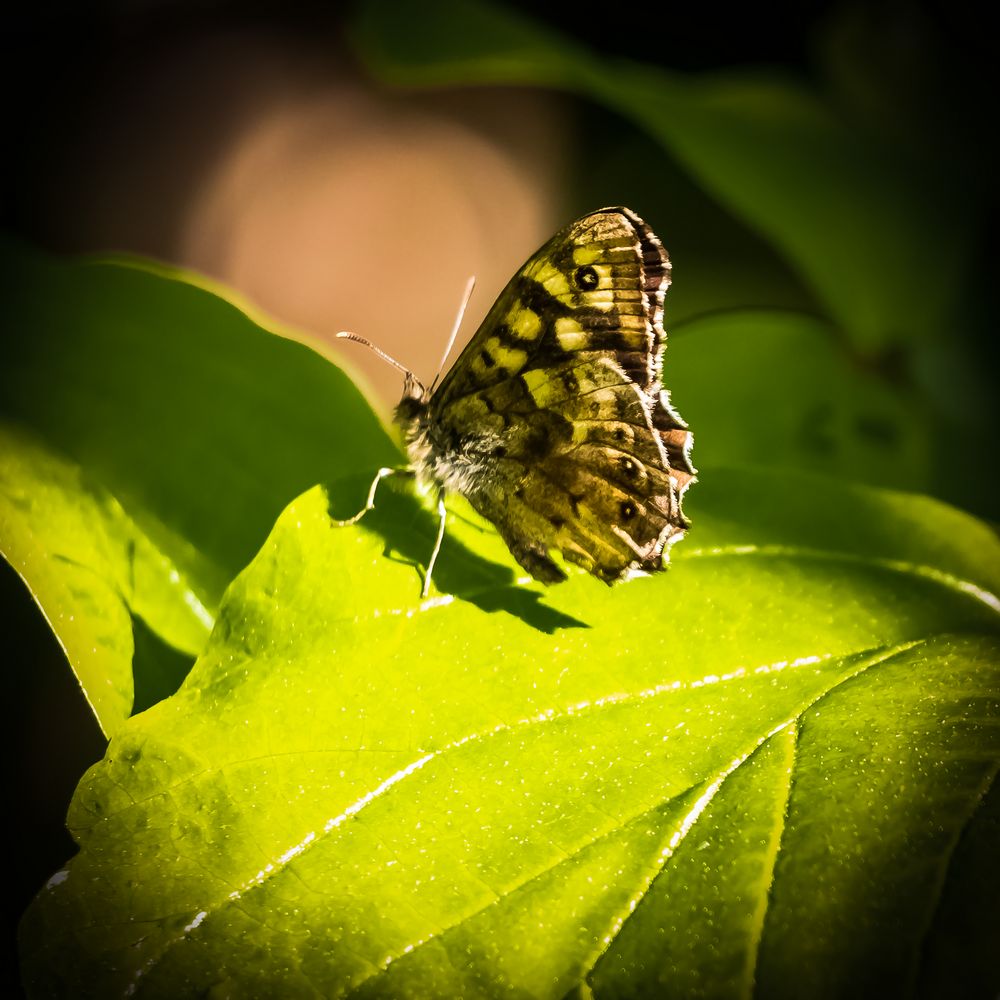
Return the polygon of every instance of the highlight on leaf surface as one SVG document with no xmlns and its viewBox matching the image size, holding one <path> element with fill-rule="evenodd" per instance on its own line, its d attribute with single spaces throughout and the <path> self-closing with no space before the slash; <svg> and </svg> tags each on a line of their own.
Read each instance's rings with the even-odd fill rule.
<svg viewBox="0 0 1000 1000">
<path fill-rule="evenodd" d="M 81 851 L 44 889 L 22 923 L 22 957 L 32 995 L 463 995 L 691 995 L 871 995 L 961 978 L 980 989 L 995 975 L 984 963 L 999 897 L 980 892 L 997 805 L 998 733 L 997 540 L 977 521 L 934 501 L 787 475 L 775 493 L 773 476 L 720 469 L 702 483 L 692 507 L 700 543 L 678 550 L 671 572 L 609 590 L 584 574 L 533 596 L 496 564 L 497 538 L 460 519 L 441 550 L 440 574 L 450 598 L 417 599 L 408 547 L 433 537 L 433 519 L 405 491 L 393 492 L 358 526 L 334 530 L 328 493 L 313 488 L 285 510 L 258 556 L 226 592 L 211 639 L 179 693 L 129 721 L 79 788 L 68 819 Z M 972 907 L 978 919 L 957 941 L 954 915 Z"/>
</svg>

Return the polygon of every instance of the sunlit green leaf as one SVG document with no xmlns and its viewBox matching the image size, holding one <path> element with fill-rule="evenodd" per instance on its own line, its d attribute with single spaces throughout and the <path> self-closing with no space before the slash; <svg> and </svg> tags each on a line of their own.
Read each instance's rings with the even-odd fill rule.
<svg viewBox="0 0 1000 1000">
<path fill-rule="evenodd" d="M 27 582 L 73 666 L 82 689 L 104 731 L 111 734 L 130 713 L 133 701 L 133 656 L 132 615 L 143 618 L 158 635 L 192 661 L 202 649 L 214 621 L 197 593 L 190 589 L 170 559 L 129 518 L 115 499 L 89 480 L 82 470 L 34 440 L 0 424 L 0 553 Z"/>
<path fill-rule="evenodd" d="M 983 802 L 1000 764 L 997 539 L 977 521 L 934 501 L 798 476 L 719 470 L 692 488 L 688 505 L 695 522 L 669 572 L 609 589 L 582 573 L 544 592 L 516 586 L 504 548 L 457 504 L 436 578 L 441 591 L 421 603 L 419 570 L 433 540 L 434 522 L 403 487 L 386 485 L 375 510 L 356 528 L 332 528 L 329 494 L 314 488 L 286 510 L 260 554 L 228 590 L 208 646 L 178 693 L 128 722 L 77 792 L 69 819 L 82 850 L 41 894 L 22 924 L 22 957 L 33 995 L 172 997 L 204 995 L 561 996 L 578 988 L 598 996 L 691 994 L 829 996 L 912 988 L 925 975 L 947 976 L 955 942 L 934 921 L 941 905 L 979 906 L 974 930 L 959 948 L 957 962 L 986 948 L 1000 896 L 978 894 L 961 873 L 982 833 Z"/>
<path fill-rule="evenodd" d="M 351 380 L 306 345 L 266 332 L 238 308 L 192 279 L 156 265 L 118 262 L 58 263 L 7 247 L 0 256 L 5 285 L 0 314 L 8 337 L 0 370 L 0 417 L 9 428 L 1 447 L 3 516 L 0 548 L 21 573 L 60 640 L 105 733 L 112 732 L 132 707 L 132 615 L 140 619 L 152 637 L 193 657 L 200 651 L 222 590 L 259 548 L 279 512 L 290 500 L 322 477 L 398 460 L 398 452 Z M 138 688 L 170 688 L 170 681 L 142 674 L 162 672 L 163 656 L 135 660 Z M 137 656 L 153 650 L 145 641 Z"/>
</svg>

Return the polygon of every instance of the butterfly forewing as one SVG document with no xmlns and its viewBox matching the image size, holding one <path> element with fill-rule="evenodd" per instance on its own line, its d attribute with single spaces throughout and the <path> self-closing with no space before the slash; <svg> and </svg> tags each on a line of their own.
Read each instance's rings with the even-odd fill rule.
<svg viewBox="0 0 1000 1000">
<path fill-rule="evenodd" d="M 645 389 L 657 378 L 662 330 L 662 299 L 670 278 L 667 257 L 646 226 L 626 209 L 611 209 L 588 215 L 557 235 L 538 251 L 509 283 L 430 401 L 432 409 L 444 408 L 451 400 L 506 380 L 523 371 L 562 363 L 568 353 L 587 351 L 614 353 L 625 373 Z M 656 256 L 654 263 L 644 263 L 651 254 Z M 646 286 L 655 275 L 655 289 Z"/>
<path fill-rule="evenodd" d="M 411 459 L 424 480 L 463 493 L 477 510 L 495 524 L 518 562 L 537 578 L 550 583 L 565 577 L 549 554 L 553 549 L 609 583 L 634 571 L 661 569 L 664 549 L 688 526 L 680 508 L 680 496 L 694 475 L 688 459 L 690 433 L 663 393 L 660 378 L 663 345 L 662 308 L 671 270 L 667 256 L 647 225 L 627 209 L 616 207 L 587 215 L 551 239 L 513 278 L 436 392 L 400 409 Z"/>
</svg>

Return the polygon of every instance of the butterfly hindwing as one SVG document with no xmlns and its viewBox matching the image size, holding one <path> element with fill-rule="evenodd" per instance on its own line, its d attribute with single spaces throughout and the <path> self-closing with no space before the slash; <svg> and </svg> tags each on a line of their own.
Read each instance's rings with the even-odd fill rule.
<svg viewBox="0 0 1000 1000">
<path fill-rule="evenodd" d="M 650 429 L 650 401 L 635 384 L 623 379 L 604 358 L 582 363 L 574 359 L 528 382 L 543 405 L 507 416 L 513 427 L 504 453 L 492 462 L 493 475 L 481 479 L 467 494 L 475 507 L 496 524 L 515 555 L 526 553 L 533 566 L 518 558 L 535 575 L 550 548 L 605 580 L 616 580 L 632 569 L 656 570 L 663 547 L 688 524 L 680 511 L 679 494 L 690 478 L 690 472 L 676 472 L 664 462 L 662 446 Z M 532 434 L 531 427 L 545 428 Z"/>
<path fill-rule="evenodd" d="M 669 260 L 650 228 L 627 209 L 606 209 L 584 217 L 546 243 L 515 275 L 435 393 L 405 397 L 396 414 L 405 427 L 410 458 L 424 481 L 461 493 L 496 527 L 519 563 L 540 581 L 555 582 L 565 576 L 549 554 L 554 550 L 607 582 L 661 567 L 664 550 L 688 526 L 680 507 L 681 495 L 694 475 L 687 456 L 691 436 L 661 387 L 663 297 L 670 280 Z"/>
</svg>

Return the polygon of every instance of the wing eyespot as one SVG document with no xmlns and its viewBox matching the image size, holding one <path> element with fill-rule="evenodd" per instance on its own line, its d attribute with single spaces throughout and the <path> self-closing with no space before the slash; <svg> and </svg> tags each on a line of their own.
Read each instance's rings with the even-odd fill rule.
<svg viewBox="0 0 1000 1000">
<path fill-rule="evenodd" d="M 574 281 L 578 288 L 585 291 L 589 291 L 597 288 L 600 279 L 598 273 L 595 268 L 589 265 L 585 265 L 576 269 L 574 273 Z"/>
<path fill-rule="evenodd" d="M 633 520 L 638 515 L 638 510 L 634 502 L 627 500 L 621 503 L 619 509 L 621 518 L 625 521 Z"/>
</svg>

